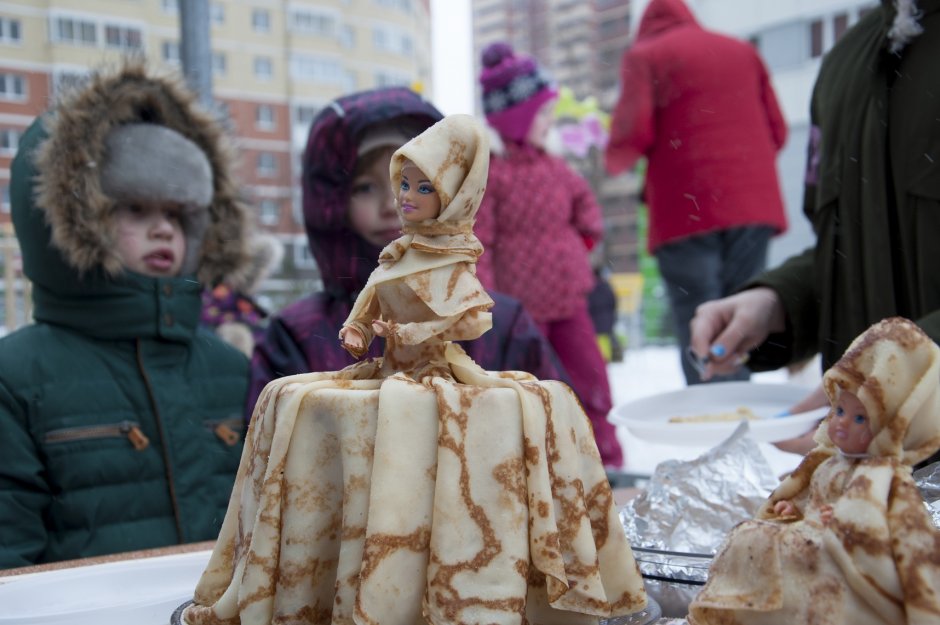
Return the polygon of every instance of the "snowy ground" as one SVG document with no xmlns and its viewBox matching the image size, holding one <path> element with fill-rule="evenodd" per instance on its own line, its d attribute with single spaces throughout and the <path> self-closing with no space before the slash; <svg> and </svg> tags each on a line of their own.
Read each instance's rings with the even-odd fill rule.
<svg viewBox="0 0 940 625">
<path fill-rule="evenodd" d="M 638 398 L 681 389 L 685 387 L 684 377 L 681 371 L 677 347 L 646 347 L 626 351 L 623 362 L 607 365 L 615 407 Z M 630 434 L 625 426 L 618 426 L 618 436 L 623 447 L 626 459 L 624 470 L 630 473 L 647 475 L 651 474 L 659 462 L 670 459 L 692 459 L 706 451 L 709 447 L 665 444 L 640 439 Z M 812 364 L 798 378 L 790 378 L 784 370 L 752 375 L 752 382 L 767 383 L 793 383 L 806 386 L 808 393 L 819 381 L 818 364 Z M 801 457 L 781 451 L 769 444 L 761 443 L 761 449 L 777 475 L 795 468 Z"/>
</svg>

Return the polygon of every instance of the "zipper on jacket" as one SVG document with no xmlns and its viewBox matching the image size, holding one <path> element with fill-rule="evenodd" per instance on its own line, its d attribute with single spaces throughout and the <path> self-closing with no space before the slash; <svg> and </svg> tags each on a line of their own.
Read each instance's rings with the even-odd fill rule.
<svg viewBox="0 0 940 625">
<path fill-rule="evenodd" d="M 175 524 L 178 536 L 178 542 L 182 543 L 184 539 L 181 516 L 172 467 L 171 468 L 168 446 L 168 436 L 164 430 L 164 426 L 150 379 L 145 369 L 141 352 L 141 341 L 139 337 L 135 342 L 136 346 L 136 358 L 139 371 L 147 390 L 161 443 L 169 494 L 172 506 Z"/>
<path fill-rule="evenodd" d="M 207 426 L 220 440 L 228 446 L 234 446 L 240 441 L 241 435 L 233 426 L 237 427 L 243 425 L 243 420 L 239 417 L 230 419 L 205 421 Z"/>
<path fill-rule="evenodd" d="M 116 424 L 91 426 L 84 426 L 58 429 L 47 432 L 44 437 L 44 442 L 48 444 L 61 443 L 73 441 L 106 438 L 127 438 L 136 451 L 141 451 L 147 448 L 150 442 L 148 437 L 141 430 L 138 423 L 126 420 Z"/>
</svg>

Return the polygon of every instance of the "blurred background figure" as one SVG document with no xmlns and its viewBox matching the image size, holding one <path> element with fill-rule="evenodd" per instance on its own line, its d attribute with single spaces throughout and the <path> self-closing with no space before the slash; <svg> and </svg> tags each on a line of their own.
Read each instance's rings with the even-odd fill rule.
<svg viewBox="0 0 940 625">
<path fill-rule="evenodd" d="M 273 235 L 262 233 L 253 236 L 249 242 L 251 259 L 247 269 L 236 283 L 225 282 L 202 292 L 202 324 L 215 330 L 216 334 L 250 358 L 255 344 L 263 333 L 268 315 L 267 310 L 255 299 L 262 284 L 280 265 L 284 255 L 282 243 Z"/>
<path fill-rule="evenodd" d="M 272 318 L 253 355 L 251 383 L 246 416 L 250 417 L 254 404 L 265 384 L 278 377 L 312 371 L 336 371 L 357 361 L 342 348 L 338 335 L 358 294 L 378 264 L 379 253 L 385 245 L 400 236 L 401 225 L 389 176 L 389 164 L 394 151 L 443 117 L 436 108 L 409 89 L 396 87 L 353 93 L 339 98 L 324 108 L 312 123 L 303 162 L 303 196 L 304 218 L 311 249 L 321 271 L 324 289 L 294 302 Z M 477 340 L 461 343 L 469 355 L 486 370 L 525 370 L 541 378 L 568 381 L 554 353 L 518 300 L 490 291 L 493 301 L 493 328 Z M 367 356 L 382 356 L 382 341 L 373 341 Z"/>
<path fill-rule="evenodd" d="M 486 250 L 478 262 L 478 274 L 484 286 L 508 293 L 521 300 L 555 350 L 570 377 L 573 390 L 577 394 L 593 424 L 599 451 L 606 467 L 619 468 L 624 462 L 614 426 L 606 420 L 612 404 L 605 363 L 597 344 L 586 296 L 596 284 L 589 257 L 590 249 L 603 239 L 603 219 L 589 184 L 562 159 L 545 151 L 545 141 L 552 124 L 557 90 L 530 56 L 516 55 L 511 46 L 500 42 L 487 46 L 482 55 L 483 68 L 480 77 L 483 94 L 483 107 L 488 123 L 498 136 L 494 136 L 487 189 L 477 217 L 476 233 Z"/>
<path fill-rule="evenodd" d="M 613 175 L 632 167 L 644 155 L 649 161 L 644 195 L 650 209 L 649 249 L 656 257 L 668 293 L 681 353 L 683 371 L 688 385 L 703 381 L 687 354 L 690 340 L 689 323 L 698 304 L 729 294 L 766 267 L 769 240 L 787 226 L 775 165 L 776 154 L 785 143 L 786 127 L 764 65 L 750 44 L 702 29 L 683 0 L 652 0 L 643 13 L 635 43 L 624 53 L 620 96 L 613 114 L 610 139 L 605 153 L 607 170 Z M 711 380 L 748 380 L 749 370 L 741 368 Z"/>
</svg>

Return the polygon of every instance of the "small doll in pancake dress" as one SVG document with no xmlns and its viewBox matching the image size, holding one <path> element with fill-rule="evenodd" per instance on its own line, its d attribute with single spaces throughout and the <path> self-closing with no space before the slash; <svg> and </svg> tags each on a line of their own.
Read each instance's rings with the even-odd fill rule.
<svg viewBox="0 0 940 625">
<path fill-rule="evenodd" d="M 940 623 L 940 530 L 934 527 L 911 475 L 911 467 L 940 448 L 940 349 L 921 329 L 907 319 L 895 317 L 876 323 L 854 341 L 844 355 L 824 376 L 823 385 L 833 407 L 814 435 L 818 445 L 775 490 L 753 519 L 733 529 L 710 569 L 708 582 L 690 607 L 690 624 L 707 625 L 810 623 L 869 625 Z"/>
<path fill-rule="evenodd" d="M 402 216 L 403 235 L 386 247 L 339 334 L 339 341 L 358 358 L 377 335 L 386 341 L 383 357 L 366 359 L 341 370 L 287 376 L 268 383 L 256 404 L 230 505 L 212 557 L 183 616 L 187 625 L 306 623 L 317 625 L 454 625 L 474 623 L 505 625 L 596 625 L 600 619 L 639 611 L 647 602 L 643 582 L 622 528 L 588 419 L 570 387 L 521 372 L 482 370 L 453 340 L 476 338 L 489 329 L 492 301 L 475 277 L 475 263 L 483 248 L 472 232 L 473 219 L 484 192 L 489 160 L 485 132 L 471 115 L 448 116 L 399 149 L 392 157 L 390 175 Z"/>
<path fill-rule="evenodd" d="M 469 116 L 456 115 L 446 118 L 396 152 L 389 166 L 393 188 L 398 190 L 398 205 L 403 225 L 403 235 L 384 248 L 379 257 L 380 265 L 372 274 L 340 332 L 342 344 L 354 357 L 361 357 L 375 336 L 385 337 L 386 343 L 380 373 L 382 377 L 401 372 L 416 380 L 432 376 L 453 379 L 444 350 L 451 341 L 477 338 L 490 329 L 492 300 L 475 277 L 475 262 L 484 249 L 472 231 L 474 217 L 483 195 L 488 167 L 485 149 L 476 143 L 485 142 L 485 134 L 473 132 L 476 122 Z"/>
</svg>

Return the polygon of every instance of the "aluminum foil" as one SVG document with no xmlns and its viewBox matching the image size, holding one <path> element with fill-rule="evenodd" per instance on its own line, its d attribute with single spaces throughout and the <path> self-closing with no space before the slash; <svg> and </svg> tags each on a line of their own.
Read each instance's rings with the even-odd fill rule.
<svg viewBox="0 0 940 625">
<path fill-rule="evenodd" d="M 750 437 L 747 422 L 743 420 L 733 434 L 725 441 L 691 461 L 669 460 L 658 464 L 644 492 L 637 496 L 621 510 L 620 515 L 627 537 L 633 546 L 685 553 L 714 554 L 729 530 L 739 522 L 752 517 L 779 482 L 755 441 Z"/>
<path fill-rule="evenodd" d="M 685 617 L 689 603 L 705 583 L 712 558 L 733 526 L 753 516 L 779 482 L 756 443 L 749 435 L 749 428 L 745 420 L 728 439 L 692 461 L 665 461 L 657 466 L 645 490 L 620 510 L 620 518 L 645 582 L 648 594 L 659 602 L 664 617 Z"/>
<path fill-rule="evenodd" d="M 940 529 L 940 462 L 936 462 L 920 469 L 914 472 L 913 476 L 918 487 L 924 499 L 926 505 L 930 513 L 935 526 Z"/>
</svg>

